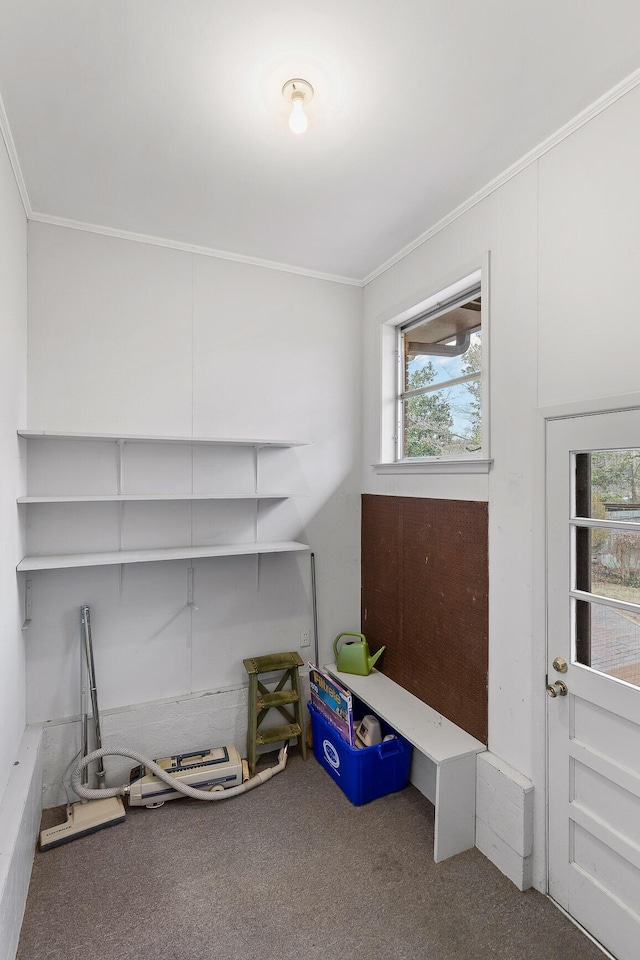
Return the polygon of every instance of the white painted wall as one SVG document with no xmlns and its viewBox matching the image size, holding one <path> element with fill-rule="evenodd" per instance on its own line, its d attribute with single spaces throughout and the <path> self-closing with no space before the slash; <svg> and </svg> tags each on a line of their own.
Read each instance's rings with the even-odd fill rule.
<svg viewBox="0 0 640 960">
<path fill-rule="evenodd" d="M 529 858 L 527 832 L 534 821 L 533 860 L 509 868 L 544 887 L 544 584 L 540 577 L 542 478 L 536 407 L 636 390 L 640 328 L 634 313 L 639 224 L 640 92 L 637 87 L 369 284 L 364 292 L 364 330 L 360 341 L 361 291 L 307 278 L 40 224 L 30 227 L 29 424 L 32 428 L 187 434 L 265 435 L 312 439 L 313 445 L 270 457 L 264 477 L 304 495 L 262 516 L 265 531 L 308 539 L 318 558 L 321 661 L 329 657 L 332 636 L 358 622 L 358 534 L 359 492 L 489 501 L 490 522 L 489 764 L 500 770 L 488 803 L 480 797 L 478 815 L 491 846 Z M 74 743 L 74 724 L 57 722 L 75 716 L 78 609 L 83 601 L 92 604 L 101 700 L 113 730 L 132 739 L 156 707 L 124 708 L 161 700 L 181 699 L 180 715 L 201 717 L 200 692 L 220 689 L 219 714 L 242 703 L 242 655 L 295 645 L 310 616 L 307 561 L 281 557 L 261 560 L 202 561 L 195 565 L 197 611 L 186 608 L 186 564 L 118 569 L 34 574 L 34 621 L 28 635 L 28 719 L 46 721 L 57 776 Z M 494 463 L 489 476 L 377 476 L 369 465 L 380 459 L 380 323 L 473 269 L 488 252 L 491 266 L 491 438 Z M 136 535 L 153 537 L 169 523 L 173 536 L 190 536 L 191 516 L 177 510 L 160 520 L 135 524 Z M 507 828 L 499 813 L 502 780 L 507 805 L 526 784 L 526 822 Z M 110 521 L 94 509 L 87 511 L 81 536 L 114 536 Z M 55 510 L 43 511 L 28 536 L 54 539 Z M 75 468 L 70 454 L 66 482 L 99 483 L 86 468 Z M 359 453 L 360 357 L 364 362 L 363 465 Z M 168 457 L 162 464 L 182 484 L 188 465 Z M 237 532 L 238 516 L 228 511 L 221 522 Z M 228 715 L 218 728 L 238 736 Z M 158 728 L 167 737 L 164 706 Z M 64 524 L 65 537 L 79 532 Z M 528 784 L 534 787 L 533 815 Z"/>
<path fill-rule="evenodd" d="M 18 590 L 15 567 L 24 550 L 24 529 L 17 514 L 16 497 L 24 492 L 24 472 L 23 451 L 16 435 L 17 428 L 24 424 L 26 415 L 27 333 L 27 227 L 25 214 L 4 143 L 0 136 L 0 612 L 0 843 L 0 955 L 12 958 L 15 954 L 31 871 L 34 844 L 40 811 L 41 779 L 39 761 L 40 731 L 25 732 L 25 661 L 21 603 Z"/>
<path fill-rule="evenodd" d="M 640 187 L 638 177 L 640 154 L 640 91 L 637 87 L 540 160 L 539 277 L 539 402 L 543 406 L 594 396 L 607 396 L 637 391 L 639 383 L 640 327 L 636 302 L 638 255 L 640 248 Z"/>
<path fill-rule="evenodd" d="M 16 434 L 17 428 L 24 424 L 26 416 L 27 278 L 27 228 L 25 215 L 4 144 L 0 137 L 0 472 L 0 609 L 2 613 L 0 621 L 0 798 L 8 781 L 11 767 L 16 757 L 25 726 L 25 677 L 23 636 L 21 632 L 22 615 L 16 584 L 15 567 L 23 550 L 23 531 L 19 523 L 15 500 L 23 492 L 24 474 L 21 449 Z"/>
<path fill-rule="evenodd" d="M 321 661 L 327 661 L 334 635 L 359 624 L 359 504 L 361 465 L 361 290 L 355 287 L 43 224 L 29 225 L 29 425 L 32 429 L 308 440 L 309 446 L 260 453 L 260 489 L 299 495 L 259 510 L 259 539 L 297 539 L 309 543 L 316 556 Z M 187 561 L 33 573 L 34 618 L 28 634 L 28 722 L 63 720 L 78 715 L 79 607 L 86 602 L 91 608 L 100 704 L 105 712 L 167 699 L 166 716 L 172 717 L 171 701 L 210 691 L 234 691 L 246 682 L 242 657 L 299 647 L 301 631 L 312 627 L 309 553 L 195 561 L 195 607 L 187 606 Z M 125 448 L 125 487 L 138 491 L 227 490 L 253 489 L 251 452 L 207 451 L 185 447 Z M 121 527 L 124 547 L 240 540 L 254 529 L 253 506 L 233 504 L 126 504 Z M 44 442 L 30 446 L 29 490 L 115 491 L 115 451 L 103 446 Z M 118 505 L 29 507 L 28 550 L 118 546 Z M 57 781 L 74 754 L 74 724 L 47 725 L 46 782 Z M 166 743 L 166 724 L 156 739 L 141 734 L 145 747 L 156 753 L 193 747 L 187 709 L 176 710 L 175 736 Z M 144 713 L 128 710 L 131 743 Z M 210 742 L 216 743 L 218 711 L 211 700 Z M 47 792 L 48 803 L 60 803 L 65 795 L 59 789 Z M 123 735 L 124 716 L 111 724 Z M 244 721 L 238 747 L 244 750 Z M 227 736 L 227 719 L 218 728 Z"/>
<path fill-rule="evenodd" d="M 534 884 L 544 888 L 544 699 L 545 654 L 543 581 L 540 577 L 540 535 L 533 522 L 539 520 L 543 491 L 536 407 L 637 390 L 640 325 L 636 317 L 637 258 L 640 247 L 640 91 L 637 87 L 366 286 L 364 304 L 364 422 L 363 489 L 366 493 L 487 500 L 489 504 L 490 655 L 489 660 L 489 749 L 505 770 L 511 767 L 535 786 Z M 491 400 L 491 473 L 487 476 L 378 476 L 370 466 L 381 458 L 380 415 L 381 324 L 467 272 L 486 252 L 490 252 Z M 527 845 L 507 835 L 491 809 L 478 807 L 482 824 L 514 849 Z"/>
</svg>

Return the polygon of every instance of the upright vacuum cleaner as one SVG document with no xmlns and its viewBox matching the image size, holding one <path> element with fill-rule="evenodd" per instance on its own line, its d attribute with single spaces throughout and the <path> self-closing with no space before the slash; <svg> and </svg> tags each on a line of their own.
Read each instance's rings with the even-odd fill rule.
<svg viewBox="0 0 640 960">
<path fill-rule="evenodd" d="M 103 798 L 88 800 L 84 799 L 67 805 L 65 823 L 43 830 L 40 835 L 40 849 L 44 851 L 121 822 L 125 820 L 125 808 L 121 798 L 107 795 Z M 87 683 L 89 688 L 94 735 L 96 749 L 101 749 L 102 745 L 89 606 L 84 604 L 81 608 L 81 632 L 80 655 L 82 759 L 86 758 L 88 753 Z M 105 789 L 105 772 L 102 757 L 97 771 L 98 785 L 101 791 Z M 82 784 L 85 788 L 88 784 L 88 765 L 83 768 Z"/>
<path fill-rule="evenodd" d="M 102 747 L 89 609 L 85 604 L 81 609 L 81 635 L 82 755 L 72 774 L 71 786 L 82 801 L 67 805 L 67 818 L 64 824 L 42 831 L 40 835 L 40 850 L 45 851 L 125 820 L 125 810 L 122 797 L 127 797 L 130 806 L 159 807 L 167 800 L 186 796 L 197 800 L 214 801 L 235 797 L 257 787 L 285 769 L 288 756 L 288 743 L 280 749 L 276 764 L 249 777 L 248 768 L 234 747 L 208 748 L 157 760 L 151 759 L 127 747 Z M 129 783 L 106 788 L 103 759 L 106 755 L 133 759 L 138 765 L 131 772 Z M 88 754 L 86 681 L 89 685 L 96 749 Z M 100 761 L 97 773 L 99 789 L 88 788 L 88 766 L 95 761 Z"/>
</svg>

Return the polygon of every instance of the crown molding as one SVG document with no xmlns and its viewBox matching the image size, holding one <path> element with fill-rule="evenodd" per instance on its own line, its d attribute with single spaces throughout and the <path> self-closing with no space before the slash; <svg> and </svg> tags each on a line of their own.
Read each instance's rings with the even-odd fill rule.
<svg viewBox="0 0 640 960">
<path fill-rule="evenodd" d="M 331 282 L 364 287 L 466 213 L 601 113 L 640 84 L 640 68 L 605 94 L 444 217 L 362 279 L 334 275 L 281 263 L 143 234 L 63 218 L 33 211 L 3 101 L 0 94 L 0 131 L 5 144 L 21 200 L 28 220 L 139 242 L 260 267 Z"/>
<path fill-rule="evenodd" d="M 362 281 L 358 279 L 334 275 L 281 263 L 168 239 L 69 219 L 32 211 L 28 218 L 31 221 L 108 236 L 135 242 L 159 246 L 194 254 L 246 264 L 331 282 L 362 287 Z"/>
<path fill-rule="evenodd" d="M 18 156 L 3 100 L 0 94 L 0 132 L 4 141 L 18 190 L 27 220 L 31 217 L 32 211 L 24 177 L 21 168 Z"/>
<path fill-rule="evenodd" d="M 640 84 L 640 68 L 609 91 L 515 163 L 487 184 L 463 203 L 382 264 L 361 281 L 363 287 L 381 275 L 424 243 L 444 229 L 548 152 Z"/>
</svg>

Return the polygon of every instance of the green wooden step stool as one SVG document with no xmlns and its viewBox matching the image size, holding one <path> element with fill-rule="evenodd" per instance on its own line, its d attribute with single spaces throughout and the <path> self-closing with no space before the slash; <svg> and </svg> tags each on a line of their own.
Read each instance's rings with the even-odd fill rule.
<svg viewBox="0 0 640 960">
<path fill-rule="evenodd" d="M 255 774 L 257 747 L 296 737 L 303 760 L 306 760 L 306 746 L 299 672 L 299 667 L 303 666 L 303 661 L 297 652 L 292 651 L 244 659 L 243 663 L 249 676 L 247 750 L 247 760 L 251 776 Z M 287 722 L 283 725 L 261 730 L 260 726 L 271 709 L 277 709 Z M 274 690 L 270 690 L 260 681 L 260 675 L 279 672 L 283 673 Z M 291 686 L 285 687 L 289 680 Z M 289 705 L 293 710 L 286 709 Z"/>
</svg>

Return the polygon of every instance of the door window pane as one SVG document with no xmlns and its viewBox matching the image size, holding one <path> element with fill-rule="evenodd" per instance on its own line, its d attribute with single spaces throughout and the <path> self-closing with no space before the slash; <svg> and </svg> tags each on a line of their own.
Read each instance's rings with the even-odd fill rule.
<svg viewBox="0 0 640 960">
<path fill-rule="evenodd" d="M 635 449 L 600 451 L 576 454 L 576 513 L 577 517 L 640 523 L 640 449 Z"/>
<path fill-rule="evenodd" d="M 580 562 L 576 564 L 576 588 L 599 596 L 640 604 L 640 532 L 613 530 L 600 527 L 591 529 L 579 527 L 576 530 L 576 542 L 577 552 Z M 583 561 L 586 553 L 588 557 L 588 562 Z"/>
<path fill-rule="evenodd" d="M 576 658 L 578 663 L 582 663 L 610 676 L 619 678 L 640 686 L 640 614 L 624 612 L 602 604 L 576 600 Z"/>
<path fill-rule="evenodd" d="M 616 527 L 617 523 L 640 524 L 640 449 L 582 452 L 575 455 L 575 494 L 574 515 L 585 520 L 585 525 L 577 525 L 575 529 L 574 579 L 576 590 L 593 595 L 593 600 L 575 600 L 575 645 L 577 662 L 609 675 L 640 686 L 640 525 L 638 531 Z M 635 609 L 617 607 L 616 602 L 633 604 Z M 612 604 L 598 603 L 598 597 L 612 600 Z M 596 526 L 588 526 L 588 520 L 600 521 Z"/>
</svg>

